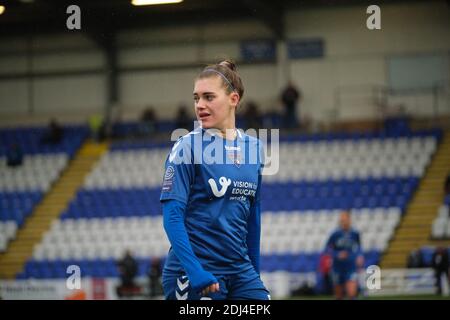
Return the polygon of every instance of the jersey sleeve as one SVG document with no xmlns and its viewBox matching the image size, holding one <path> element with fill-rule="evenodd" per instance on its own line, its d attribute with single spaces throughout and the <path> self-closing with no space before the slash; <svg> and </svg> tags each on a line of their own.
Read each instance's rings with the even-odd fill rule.
<svg viewBox="0 0 450 320">
<path fill-rule="evenodd" d="M 334 259 L 337 257 L 337 250 L 335 250 L 335 242 L 336 234 L 334 231 L 330 236 L 326 244 L 325 251 L 327 253 Z"/>
<path fill-rule="evenodd" d="M 261 179 L 261 175 L 259 175 L 258 182 L 258 186 L 254 201 L 251 205 L 250 209 L 250 213 L 248 221 L 247 245 L 248 249 L 248 254 L 251 261 L 255 269 L 258 274 L 260 273 L 260 249 L 261 227 L 261 220 L 260 197 Z"/>
<path fill-rule="evenodd" d="M 194 183 L 195 171 L 191 145 L 189 136 L 179 139 L 174 145 L 165 163 L 165 171 L 163 179 L 160 201 L 171 200 L 177 200 L 187 205 L 190 191 L 190 186 Z"/>
<path fill-rule="evenodd" d="M 247 244 L 249 257 L 255 269 L 258 274 L 260 273 L 260 250 L 261 228 L 261 197 L 260 199 L 262 180 L 262 168 L 264 163 L 263 158 L 264 153 L 262 148 L 262 144 L 258 140 L 258 144 L 259 158 L 260 167 L 258 171 L 258 182 L 257 189 L 254 200 L 250 207 L 250 212 L 248 222 Z"/>
<path fill-rule="evenodd" d="M 175 200 L 170 200 L 163 202 L 163 225 L 174 252 L 186 272 L 193 288 L 196 292 L 209 285 L 217 282 L 217 279 L 210 273 L 204 270 L 193 250 L 184 224 L 185 204 L 182 203 Z"/>
</svg>

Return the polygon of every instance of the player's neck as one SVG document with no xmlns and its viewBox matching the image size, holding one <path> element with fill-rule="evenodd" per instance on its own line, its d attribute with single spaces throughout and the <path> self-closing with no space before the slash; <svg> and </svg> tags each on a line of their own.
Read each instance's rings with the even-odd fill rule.
<svg viewBox="0 0 450 320">
<path fill-rule="evenodd" d="M 230 140 L 235 140 L 237 136 L 236 128 L 233 127 L 233 128 L 220 129 L 219 131 L 220 135 L 223 139 Z"/>
<path fill-rule="evenodd" d="M 234 121 L 229 121 L 229 123 L 224 124 L 219 130 L 221 137 L 227 140 L 235 140 L 237 136 L 237 132 Z"/>
</svg>

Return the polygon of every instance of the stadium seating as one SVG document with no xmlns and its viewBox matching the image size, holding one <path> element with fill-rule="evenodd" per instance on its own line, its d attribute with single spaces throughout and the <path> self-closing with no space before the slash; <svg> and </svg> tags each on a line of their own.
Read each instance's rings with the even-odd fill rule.
<svg viewBox="0 0 450 320">
<path fill-rule="evenodd" d="M 264 177 L 262 192 L 262 234 L 261 263 L 262 271 L 267 274 L 278 271 L 290 272 L 307 275 L 317 271 L 318 260 L 330 233 L 337 225 L 338 213 L 343 209 L 351 209 L 354 227 L 361 231 L 363 249 L 367 265 L 376 264 L 385 249 L 435 150 L 440 137 L 440 131 L 427 131 L 396 135 L 390 135 L 369 133 L 295 136 L 283 138 L 280 144 L 280 170 L 277 175 Z M 61 217 L 46 234 L 42 242 L 35 247 L 32 259 L 18 278 L 55 278 L 62 274 L 61 269 L 70 262 L 77 262 L 86 267 L 86 275 L 105 277 L 118 275 L 112 263 L 122 256 L 125 249 L 131 249 L 138 258 L 142 273 L 152 257 L 165 257 L 169 244 L 163 230 L 159 197 L 164 165 L 169 149 L 168 144 L 122 142 L 113 145 L 87 177 L 83 186 Z"/>
<path fill-rule="evenodd" d="M 30 128 L 0 129 L 0 248 L 0 252 L 5 251 L 9 242 L 14 238 L 18 229 L 22 226 L 26 219 L 32 212 L 35 205 L 40 202 L 45 193 L 49 190 L 53 182 L 57 180 L 61 172 L 66 166 L 69 160 L 80 146 L 87 134 L 87 129 L 81 126 L 69 126 L 64 128 L 64 134 L 61 142 L 54 145 L 40 143 L 46 129 L 42 127 Z M 13 143 L 19 146 L 24 155 L 22 166 L 8 167 L 6 163 L 6 154 L 8 146 Z"/>
<path fill-rule="evenodd" d="M 0 130 L 0 157 L 6 155 L 7 149 L 12 143 L 19 145 L 24 154 L 49 154 L 62 153 L 67 154 L 70 159 L 81 145 L 87 135 L 88 130 L 87 127 L 80 125 L 68 125 L 63 127 L 63 132 L 62 141 L 57 144 L 43 144 L 41 141 L 45 134 L 47 129 L 43 127 L 4 128 Z"/>
</svg>

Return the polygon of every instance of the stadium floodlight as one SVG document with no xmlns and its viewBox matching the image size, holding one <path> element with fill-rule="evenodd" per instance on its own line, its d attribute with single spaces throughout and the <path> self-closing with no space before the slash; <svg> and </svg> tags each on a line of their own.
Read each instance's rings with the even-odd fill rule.
<svg viewBox="0 0 450 320">
<path fill-rule="evenodd" d="M 5 10 L 5 6 L 1 5 L 0 6 L 0 15 L 4 13 Z"/>
<path fill-rule="evenodd" d="M 179 3 L 183 2 L 183 0 L 132 0 L 132 5 L 138 6 L 151 5 L 168 4 L 172 4 Z"/>
</svg>

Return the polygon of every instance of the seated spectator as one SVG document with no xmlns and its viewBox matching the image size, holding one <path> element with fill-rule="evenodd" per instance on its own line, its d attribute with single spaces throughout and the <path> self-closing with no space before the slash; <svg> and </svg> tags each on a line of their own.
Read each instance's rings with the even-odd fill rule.
<svg viewBox="0 0 450 320">
<path fill-rule="evenodd" d="M 262 117 L 262 126 L 265 128 L 270 129 L 275 128 L 279 129 L 281 127 L 282 123 L 282 115 L 274 108 L 273 108 L 263 114 Z"/>
<path fill-rule="evenodd" d="M 42 138 L 42 143 L 47 144 L 58 144 L 62 141 L 63 135 L 63 128 L 59 125 L 55 119 L 51 119 L 49 126 L 47 130 Z"/>
<path fill-rule="evenodd" d="M 150 136 L 156 132 L 156 130 L 157 118 L 153 107 L 152 106 L 148 106 L 143 112 L 141 116 L 139 130 L 141 134 L 142 135 L 146 136 Z"/>
<path fill-rule="evenodd" d="M 105 129 L 104 121 L 102 116 L 97 114 L 93 114 L 95 115 L 90 116 L 88 120 L 88 123 L 90 131 L 91 137 L 94 141 L 99 142 L 104 138 L 104 127 Z"/>
<path fill-rule="evenodd" d="M 306 282 L 303 282 L 300 286 L 292 290 L 291 291 L 291 295 L 292 297 L 305 296 L 314 296 L 315 294 L 314 289 L 311 285 Z"/>
<path fill-rule="evenodd" d="M 193 127 L 193 122 L 190 115 L 189 115 L 187 107 L 185 105 L 181 105 L 178 109 L 175 122 L 176 124 L 176 128 L 182 128 L 190 131 Z"/>
<path fill-rule="evenodd" d="M 407 267 L 410 268 L 420 268 L 424 267 L 423 260 L 423 258 L 420 250 L 417 249 L 412 251 L 411 252 L 408 258 Z"/>
<path fill-rule="evenodd" d="M 22 165 L 23 161 L 23 153 L 19 145 L 15 143 L 14 143 L 9 146 L 6 156 L 7 162 L 7 166 L 12 167 L 14 167 Z"/>
<path fill-rule="evenodd" d="M 124 257 L 117 263 L 121 280 L 121 284 L 118 289 L 118 293 L 119 297 L 130 294 L 132 295 L 135 292 L 136 286 L 134 282 L 134 278 L 136 277 L 138 270 L 138 266 L 137 262 L 129 250 L 127 250 Z"/>
<path fill-rule="evenodd" d="M 298 127 L 297 111 L 299 102 L 302 100 L 302 94 L 300 90 L 296 87 L 292 81 L 289 81 L 288 85 L 284 89 L 281 94 L 281 100 L 283 104 L 284 110 L 284 119 L 283 124 L 284 128 L 290 129 Z"/>
<path fill-rule="evenodd" d="M 247 104 L 244 108 L 244 113 L 243 115 L 245 123 L 245 129 L 253 129 L 258 130 L 262 125 L 262 120 L 259 111 L 258 105 L 254 102 L 251 101 L 247 103 Z"/>
<path fill-rule="evenodd" d="M 384 125 L 384 130 L 387 134 L 396 135 L 407 134 L 411 131 L 410 128 L 410 120 L 408 114 L 406 110 L 406 106 L 400 103 L 394 110 L 394 112 L 385 116 Z"/>
<path fill-rule="evenodd" d="M 149 284 L 149 295 L 151 298 L 155 298 L 161 291 L 161 278 L 162 274 L 161 263 L 160 259 L 155 257 L 156 258 L 153 258 L 148 272 Z"/>
<path fill-rule="evenodd" d="M 446 196 L 450 195 L 450 172 L 447 176 L 445 184 L 445 194 Z"/>
</svg>

